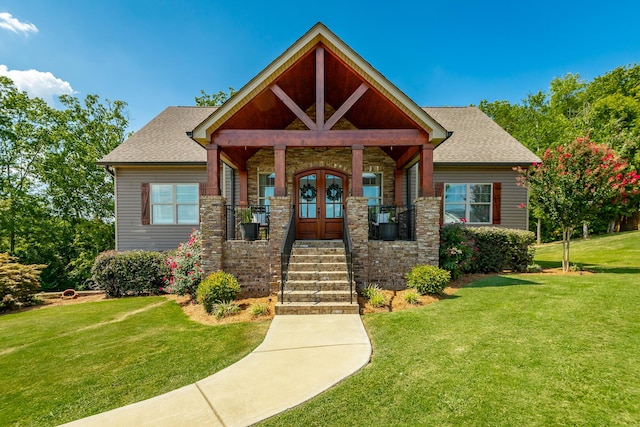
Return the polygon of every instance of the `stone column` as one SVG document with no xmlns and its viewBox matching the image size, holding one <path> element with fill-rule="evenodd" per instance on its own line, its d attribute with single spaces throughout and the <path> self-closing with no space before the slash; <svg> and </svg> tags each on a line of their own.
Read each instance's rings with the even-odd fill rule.
<svg viewBox="0 0 640 427">
<path fill-rule="evenodd" d="M 438 266 L 439 262 L 440 216 L 440 197 L 420 197 L 414 201 L 416 218 L 416 240 L 418 244 L 418 263 Z"/>
<path fill-rule="evenodd" d="M 357 285 L 366 285 L 369 279 L 368 275 L 369 265 L 368 236 L 368 197 L 355 197 L 351 196 L 346 199 L 346 206 L 348 226 L 353 246 L 353 252 L 354 278 Z"/>
<path fill-rule="evenodd" d="M 200 228 L 202 235 L 202 266 L 205 276 L 218 270 L 222 270 L 223 262 L 223 245 L 226 238 L 226 199 L 221 196 L 211 196 L 208 195 L 200 197 Z"/>
<path fill-rule="evenodd" d="M 270 197 L 270 234 L 269 238 L 270 254 L 270 284 L 271 292 L 279 292 L 280 288 L 281 274 L 281 262 L 280 251 L 290 219 L 292 210 L 291 198 L 288 195 L 283 197 Z"/>
</svg>

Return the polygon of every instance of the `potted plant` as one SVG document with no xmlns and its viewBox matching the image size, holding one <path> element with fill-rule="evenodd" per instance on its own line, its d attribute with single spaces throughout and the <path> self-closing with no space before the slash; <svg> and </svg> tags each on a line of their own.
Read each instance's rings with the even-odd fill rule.
<svg viewBox="0 0 640 427">
<path fill-rule="evenodd" d="M 398 226 L 397 219 L 395 213 L 395 209 L 390 209 L 384 216 L 386 221 L 379 223 L 379 235 L 381 240 L 390 241 L 396 240 L 398 236 Z"/>
<path fill-rule="evenodd" d="M 240 221 L 240 227 L 241 235 L 243 239 L 249 241 L 253 241 L 257 239 L 259 228 L 259 224 L 253 221 L 253 214 L 251 206 L 246 208 L 242 208 L 238 210 L 238 214 Z"/>
</svg>

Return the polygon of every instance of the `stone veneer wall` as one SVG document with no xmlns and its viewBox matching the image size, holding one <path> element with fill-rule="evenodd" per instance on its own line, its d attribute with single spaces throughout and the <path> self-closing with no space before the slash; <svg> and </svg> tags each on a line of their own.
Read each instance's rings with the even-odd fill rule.
<svg viewBox="0 0 640 427">
<path fill-rule="evenodd" d="M 420 197 L 414 201 L 416 212 L 416 241 L 418 244 L 418 263 L 439 266 L 440 216 L 440 197 Z"/>
<path fill-rule="evenodd" d="M 288 195 L 283 197 L 270 197 L 270 247 L 269 251 L 270 265 L 270 284 L 271 292 L 277 292 L 280 290 L 281 270 L 281 262 L 280 251 L 290 219 L 292 211 L 292 202 Z"/>
<path fill-rule="evenodd" d="M 364 197 L 348 197 L 346 201 L 347 223 L 353 247 L 353 273 L 356 286 L 360 286 L 364 283 L 368 281 L 369 271 L 368 228 L 368 198 Z"/>
<path fill-rule="evenodd" d="M 200 196 L 200 228 L 202 236 L 202 266 L 205 276 L 223 268 L 223 244 L 226 239 L 226 232 L 225 228 L 226 220 L 226 199 L 220 196 Z"/>
<path fill-rule="evenodd" d="M 224 249 L 223 270 L 234 275 L 238 280 L 241 285 L 241 297 L 246 298 L 267 296 L 270 291 L 270 282 L 271 278 L 270 269 L 270 242 L 265 240 L 263 241 L 252 241 L 233 240 L 224 242 L 223 249 Z"/>
<path fill-rule="evenodd" d="M 368 241 L 369 272 L 367 284 L 372 283 L 377 284 L 384 289 L 400 290 L 406 287 L 405 273 L 409 272 L 411 268 L 418 264 L 418 241 Z"/>
</svg>

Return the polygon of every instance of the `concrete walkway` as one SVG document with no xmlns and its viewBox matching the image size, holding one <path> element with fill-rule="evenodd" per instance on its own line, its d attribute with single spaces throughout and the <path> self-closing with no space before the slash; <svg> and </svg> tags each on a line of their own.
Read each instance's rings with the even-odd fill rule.
<svg viewBox="0 0 640 427">
<path fill-rule="evenodd" d="M 221 426 L 248 426 L 295 406 L 317 395 L 360 369 L 368 363 L 371 353 L 370 343 L 359 315 L 278 315 L 273 320 L 263 343 L 245 358 L 210 377 L 160 396 L 73 422 L 65 425 L 70 426 Z"/>
</svg>

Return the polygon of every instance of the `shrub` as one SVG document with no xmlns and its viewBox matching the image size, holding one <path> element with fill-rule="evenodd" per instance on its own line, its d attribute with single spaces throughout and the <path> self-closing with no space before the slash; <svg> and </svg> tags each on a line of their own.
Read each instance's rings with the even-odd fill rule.
<svg viewBox="0 0 640 427">
<path fill-rule="evenodd" d="M 0 253 L 0 312 L 16 308 L 32 305 L 36 303 L 35 296 L 40 287 L 39 279 L 42 269 L 46 268 L 46 265 L 24 265 L 16 262 L 16 258 L 6 253 Z"/>
<path fill-rule="evenodd" d="M 104 290 L 108 297 L 121 297 L 129 295 L 156 294 L 161 292 L 165 277 L 170 273 L 165 261 L 165 254 L 159 252 L 143 251 L 131 251 L 123 252 L 107 251 L 98 255 L 91 270 L 93 280 L 98 288 Z"/>
<path fill-rule="evenodd" d="M 539 264 L 533 263 L 534 264 L 529 264 L 526 269 L 526 272 L 529 273 L 537 273 L 543 271 L 543 269 Z"/>
<path fill-rule="evenodd" d="M 387 302 L 387 301 L 384 295 L 381 290 L 378 290 L 373 293 L 369 299 L 369 304 L 373 307 L 383 307 Z"/>
<path fill-rule="evenodd" d="M 404 292 L 403 297 L 405 301 L 406 302 L 410 304 L 415 305 L 419 304 L 420 300 L 419 299 L 419 294 L 416 289 L 408 289 Z"/>
<path fill-rule="evenodd" d="M 211 311 L 206 311 L 210 314 L 214 314 L 217 319 L 219 319 L 237 314 L 240 312 L 240 306 L 230 301 L 228 302 L 220 302 L 212 305 Z"/>
<path fill-rule="evenodd" d="M 197 292 L 197 299 L 198 303 L 202 304 L 207 312 L 211 313 L 215 304 L 229 302 L 238 296 L 240 290 L 240 286 L 236 278 L 233 275 L 220 271 L 211 274 L 203 280 L 198 287 Z"/>
<path fill-rule="evenodd" d="M 465 228 L 463 224 L 454 223 L 444 225 L 441 229 L 440 239 L 439 262 L 440 267 L 450 272 L 453 280 L 460 278 L 464 273 L 469 272 L 476 249 L 472 234 Z"/>
<path fill-rule="evenodd" d="M 407 280 L 407 286 L 410 288 L 416 288 L 419 293 L 423 295 L 428 294 L 441 294 L 445 287 L 449 284 L 451 277 L 449 271 L 434 266 L 426 265 L 417 265 L 408 273 L 405 276 Z"/>
<path fill-rule="evenodd" d="M 202 279 L 203 271 L 201 267 L 201 263 L 202 243 L 201 234 L 198 230 L 194 230 L 190 235 L 188 242 L 180 244 L 175 252 L 165 260 L 171 272 L 165 280 L 166 286 L 164 291 L 181 295 L 189 294 L 193 298 L 196 294 L 197 289 Z"/>
<path fill-rule="evenodd" d="M 371 299 L 371 295 L 372 296 L 377 293 L 380 293 L 381 290 L 378 284 L 368 284 L 367 287 L 362 290 L 362 296 L 367 299 Z"/>
<path fill-rule="evenodd" d="M 535 236 L 532 232 L 521 230 L 497 228 L 493 227 L 469 228 L 469 230 L 473 234 L 477 251 L 471 270 L 472 272 L 485 273 L 500 272 L 506 269 L 518 272 L 524 272 L 533 259 L 534 253 L 532 246 L 535 241 Z"/>
<path fill-rule="evenodd" d="M 261 303 L 253 303 L 249 308 L 249 312 L 252 317 L 256 317 L 268 315 L 269 313 L 269 308 L 267 304 Z"/>
</svg>

